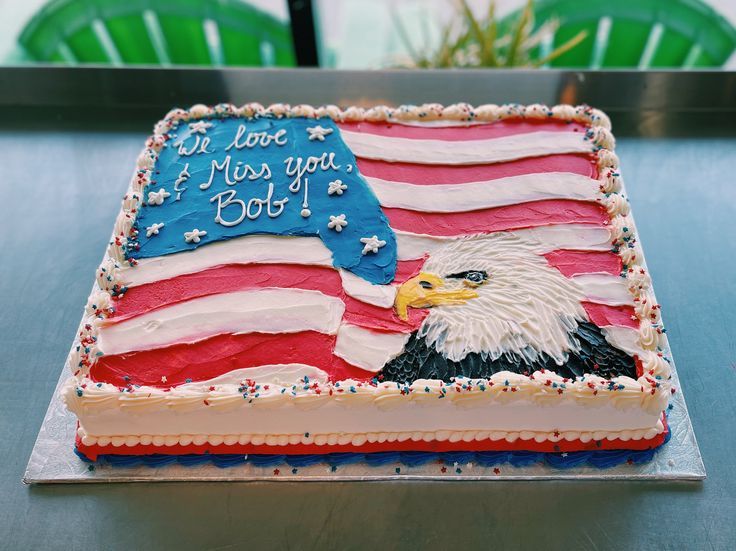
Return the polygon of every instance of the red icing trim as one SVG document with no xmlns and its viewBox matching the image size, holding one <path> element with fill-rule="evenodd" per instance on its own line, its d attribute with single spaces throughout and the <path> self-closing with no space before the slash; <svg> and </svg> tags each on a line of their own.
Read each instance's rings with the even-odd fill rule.
<svg viewBox="0 0 736 551">
<path fill-rule="evenodd" d="M 339 452 L 366 453 L 392 451 L 432 451 L 436 452 L 457 451 L 516 451 L 561 452 L 609 450 L 644 450 L 654 448 L 663 444 L 669 431 L 664 414 L 665 431 L 653 438 L 637 440 L 603 440 L 584 443 L 579 440 L 554 442 L 518 441 L 510 443 L 504 440 L 500 441 L 444 442 L 419 442 L 367 443 L 360 446 L 346 445 L 322 446 L 298 444 L 285 446 L 251 445 L 194 445 L 156 446 L 152 445 L 120 446 L 85 446 L 77 436 L 76 447 L 91 460 L 96 460 L 98 455 L 107 454 L 128 455 L 166 454 L 171 455 L 208 453 L 213 454 L 323 454 Z"/>
<path fill-rule="evenodd" d="M 507 177 L 554 172 L 567 172 L 581 175 L 596 179 L 598 175 L 596 162 L 592 156 L 580 154 L 559 154 L 542 157 L 533 157 L 492 164 L 466 165 L 428 165 L 358 158 L 357 163 L 358 169 L 363 176 L 379 178 L 388 181 L 411 183 L 416 185 L 459 184 L 486 181 Z"/>
<path fill-rule="evenodd" d="M 362 381 L 372 380 L 374 374 L 352 365 L 333 354 L 336 336 L 311 331 L 283 334 L 252 333 L 239 335 L 220 335 L 190 344 L 178 344 L 158 349 L 115 355 L 101 356 L 92 366 L 90 376 L 93 381 L 110 383 L 122 387 L 130 385 L 144 385 L 162 388 L 180 385 L 188 380 L 195 381 L 207 380 L 237 369 L 273 364 L 306 363 L 326 371 L 332 380 L 337 381 L 350 378 Z M 165 375 L 166 383 L 161 380 Z"/>
<path fill-rule="evenodd" d="M 514 120 L 464 126 L 428 126 L 410 125 L 381 122 L 351 122 L 339 123 L 338 127 L 342 130 L 398 138 L 451 141 L 466 141 L 490 139 L 541 131 L 554 132 L 577 132 L 583 134 L 588 130 L 585 125 L 554 120 L 529 121 L 525 120 Z"/>
<path fill-rule="evenodd" d="M 600 273 L 606 273 L 614 275 L 618 275 L 621 273 L 623 264 L 620 256 L 610 251 L 583 251 L 564 249 L 560 249 L 544 254 L 550 265 L 558 269 L 564 275 L 568 277 L 581 274 Z"/>
<path fill-rule="evenodd" d="M 476 233 L 486 233 L 566 223 L 591 224 L 602 226 L 609 222 L 609 215 L 599 203 L 571 200 L 556 199 L 530 202 L 467 212 L 441 213 L 429 213 L 397 208 L 383 208 L 392 228 L 415 233 L 439 236 L 455 236 Z"/>
</svg>

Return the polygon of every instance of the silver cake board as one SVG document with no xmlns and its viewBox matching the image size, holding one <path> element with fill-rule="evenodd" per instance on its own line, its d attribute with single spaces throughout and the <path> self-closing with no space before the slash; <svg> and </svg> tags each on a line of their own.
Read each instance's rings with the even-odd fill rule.
<svg viewBox="0 0 736 551">
<path fill-rule="evenodd" d="M 334 467 L 324 463 L 295 468 L 289 465 L 256 466 L 250 462 L 223 468 L 210 463 L 193 466 L 186 466 L 175 463 L 160 467 L 141 465 L 128 467 L 85 463 L 74 452 L 76 420 L 73 414 L 67 411 L 59 396 L 60 385 L 70 376 L 65 368 L 54 392 L 29 460 L 23 479 L 25 484 L 58 483 L 206 481 L 337 481 L 426 480 L 438 481 L 521 480 L 702 480 L 707 477 L 675 368 L 672 364 L 672 385 L 676 390 L 671 399 L 668 419 L 671 439 L 657 451 L 652 461 L 640 464 L 624 464 L 608 468 L 585 466 L 558 468 L 543 463 L 521 466 L 502 464 L 489 467 L 469 463 L 455 464 L 434 461 L 418 466 L 408 466 L 398 462 L 374 467 L 365 463 L 353 463 Z"/>
</svg>

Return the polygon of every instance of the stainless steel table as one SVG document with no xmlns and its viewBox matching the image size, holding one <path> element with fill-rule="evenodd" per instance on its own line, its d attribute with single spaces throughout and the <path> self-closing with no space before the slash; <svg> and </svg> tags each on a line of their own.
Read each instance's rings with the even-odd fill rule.
<svg viewBox="0 0 736 551">
<path fill-rule="evenodd" d="M 620 88 L 611 74 L 517 73 L 477 73 L 377 74 L 179 71 L 114 73 L 103 70 L 53 70 L 0 70 L 0 221 L 0 413 L 0 548 L 116 549 L 270 547 L 333 548 L 449 546 L 653 549 L 667 548 L 726 549 L 736 544 L 736 462 L 734 458 L 736 371 L 736 182 L 732 169 L 736 155 L 736 78 L 730 74 L 676 75 L 620 74 Z M 152 123 L 170 104 L 191 103 L 196 90 L 204 101 L 249 99 L 324 102 L 407 101 L 412 81 L 416 91 L 415 101 L 501 101 L 553 102 L 560 97 L 595 104 L 612 112 L 622 166 L 693 422 L 709 476 L 704 483 L 609 482 L 385 483 L 80 485 L 24 487 L 20 480 L 48 401 L 70 343 L 98 261 L 137 154 Z M 137 91 L 136 85 L 156 85 L 149 97 Z"/>
</svg>

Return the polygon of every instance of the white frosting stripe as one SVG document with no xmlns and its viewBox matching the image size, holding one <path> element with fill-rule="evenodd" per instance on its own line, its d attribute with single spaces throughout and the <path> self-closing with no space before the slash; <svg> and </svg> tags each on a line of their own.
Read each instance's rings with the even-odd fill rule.
<svg viewBox="0 0 736 551">
<path fill-rule="evenodd" d="M 349 363 L 371 372 L 377 372 L 389 361 L 403 352 L 404 346 L 410 335 L 406 333 L 394 333 L 374 331 L 356 326 L 344 324 L 338 330 L 334 354 L 344 359 Z"/>
<path fill-rule="evenodd" d="M 180 385 L 176 387 L 177 391 L 192 391 L 207 392 L 211 386 L 231 385 L 238 387 L 246 380 L 258 381 L 258 384 L 271 384 L 285 386 L 290 386 L 298 382 L 303 381 L 306 376 L 309 381 L 316 381 L 322 384 L 327 384 L 329 377 L 328 373 L 317 367 L 299 363 L 286 364 L 262 365 L 253 367 L 237 369 L 210 379 Z"/>
<path fill-rule="evenodd" d="M 117 323 L 103 322 L 99 330 L 97 343 L 100 350 L 107 355 L 157 348 L 177 343 L 198 341 L 219 334 L 227 333 L 234 334 L 257 332 L 264 333 L 291 333 L 310 330 L 328 334 L 335 334 L 340 324 L 345 308 L 342 300 L 314 291 L 295 289 L 261 289 L 201 297 L 153 311 L 134 318 Z"/>
<path fill-rule="evenodd" d="M 615 306 L 620 305 L 634 305 L 633 298 L 626 284 L 626 280 L 617 275 L 605 274 L 583 274 L 573 276 L 571 279 L 581 287 L 588 301 Z"/>
<path fill-rule="evenodd" d="M 342 138 L 357 157 L 395 162 L 452 165 L 494 163 L 514 160 L 524 158 L 567 153 L 591 153 L 593 149 L 592 145 L 581 133 L 541 131 L 481 140 L 461 141 L 451 141 L 399 138 L 341 130 Z"/>
<path fill-rule="evenodd" d="M 613 346 L 622 350 L 631 355 L 637 355 L 642 357 L 644 352 L 639 342 L 639 338 L 640 334 L 638 330 L 629 327 L 611 326 L 601 327 L 601 329 L 607 341 Z"/>
<path fill-rule="evenodd" d="M 340 270 L 340 274 L 343 288 L 346 294 L 354 298 L 363 302 L 384 308 L 392 308 L 396 296 L 397 288 L 392 285 L 381 285 L 373 284 L 354 274 L 345 270 Z"/>
<path fill-rule="evenodd" d="M 581 224 L 560 224 L 515 230 L 511 232 L 534 240 L 540 244 L 540 254 L 558 249 L 568 249 L 606 251 L 611 249 L 611 235 L 609 230 L 605 227 Z M 450 242 L 456 237 L 434 236 L 394 230 L 397 238 L 399 260 L 411 260 L 421 258 Z"/>
<path fill-rule="evenodd" d="M 417 185 L 408 183 L 388 181 L 371 177 L 365 178 L 383 207 L 399 208 L 427 212 L 463 212 L 549 199 L 570 199 L 588 201 L 595 201 L 600 195 L 600 181 L 577 174 L 560 172 L 530 174 L 501 178 L 487 181 L 459 184 Z"/>
<path fill-rule="evenodd" d="M 295 264 L 332 266 L 332 253 L 318 237 L 297 237 L 258 235 L 250 235 L 229 240 L 221 241 L 190 251 L 139 260 L 137 266 L 119 269 L 119 276 L 124 286 L 130 287 L 167 279 L 181 275 L 199 272 L 219 265 L 236 264 L 267 263 Z"/>
</svg>

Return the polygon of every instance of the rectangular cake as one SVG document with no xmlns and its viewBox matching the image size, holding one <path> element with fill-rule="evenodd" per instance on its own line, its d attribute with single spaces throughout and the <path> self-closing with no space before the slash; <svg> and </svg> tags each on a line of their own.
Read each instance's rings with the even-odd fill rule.
<svg viewBox="0 0 736 551">
<path fill-rule="evenodd" d="M 512 451 L 558 453 L 605 450 L 653 450 L 666 440 L 670 373 L 665 338 L 622 185 L 608 117 L 590 106 L 442 105 L 359 108 L 222 104 L 171 110 L 156 126 L 139 158 L 69 358 L 72 375 L 62 390 L 66 405 L 78 418 L 76 448 L 83 457 L 217 454 L 313 454 L 393 452 Z"/>
</svg>

